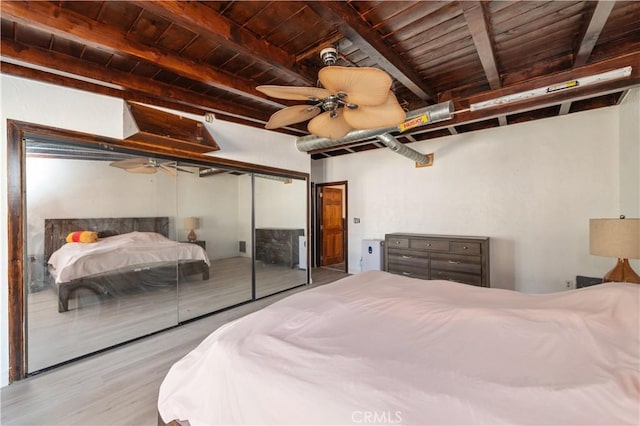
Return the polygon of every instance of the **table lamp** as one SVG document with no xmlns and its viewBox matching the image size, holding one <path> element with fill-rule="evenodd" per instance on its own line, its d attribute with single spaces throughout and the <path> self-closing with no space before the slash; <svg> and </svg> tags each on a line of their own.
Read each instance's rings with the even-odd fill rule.
<svg viewBox="0 0 640 426">
<path fill-rule="evenodd" d="M 187 241 L 193 242 L 197 240 L 197 236 L 194 230 L 199 228 L 199 218 L 195 217 L 187 217 L 185 218 L 184 219 L 184 228 L 189 229 L 190 229 L 190 231 L 187 237 Z"/>
<path fill-rule="evenodd" d="M 603 282 L 627 282 L 640 284 L 640 276 L 634 272 L 629 263 L 629 258 L 636 259 L 640 258 L 640 219 L 637 218 L 627 219 L 623 215 L 618 219 L 590 219 L 590 254 L 600 256 L 613 257 L 618 258 L 616 265 L 603 278 Z"/>
</svg>

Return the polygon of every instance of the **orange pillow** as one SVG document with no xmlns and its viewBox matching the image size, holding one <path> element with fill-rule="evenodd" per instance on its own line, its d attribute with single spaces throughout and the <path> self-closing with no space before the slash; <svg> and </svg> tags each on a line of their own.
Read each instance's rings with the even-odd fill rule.
<svg viewBox="0 0 640 426">
<path fill-rule="evenodd" d="M 98 236 L 96 232 L 90 231 L 76 231 L 68 234 L 66 238 L 66 242 L 71 243 L 69 242 L 92 243 L 98 241 Z"/>
</svg>

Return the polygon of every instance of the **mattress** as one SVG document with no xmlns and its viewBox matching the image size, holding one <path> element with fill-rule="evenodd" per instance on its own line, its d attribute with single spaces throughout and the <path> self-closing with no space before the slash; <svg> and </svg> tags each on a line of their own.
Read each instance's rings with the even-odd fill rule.
<svg viewBox="0 0 640 426">
<path fill-rule="evenodd" d="M 201 260 L 210 265 L 210 261 L 205 250 L 196 244 L 175 242 L 157 233 L 149 232 L 133 232 L 101 239 L 93 243 L 67 243 L 53 253 L 48 262 L 56 283 L 68 282 L 83 277 L 131 267 L 137 265 L 149 265 L 188 260 Z"/>
<path fill-rule="evenodd" d="M 560 293 L 533 295 L 506 290 L 482 288 L 444 281 L 424 281 L 372 270 L 293 295 L 219 328 L 187 355 L 171 367 L 159 390 L 158 409 L 163 421 L 188 420 L 192 425 L 209 424 L 558 424 L 639 424 L 640 285 L 611 283 Z"/>
</svg>

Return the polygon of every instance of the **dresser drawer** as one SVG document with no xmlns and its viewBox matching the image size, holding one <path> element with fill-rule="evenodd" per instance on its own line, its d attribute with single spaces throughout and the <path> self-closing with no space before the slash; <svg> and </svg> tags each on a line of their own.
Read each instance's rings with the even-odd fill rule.
<svg viewBox="0 0 640 426">
<path fill-rule="evenodd" d="M 390 262 L 388 266 L 388 272 L 399 275 L 415 278 L 425 279 L 429 279 L 428 268 L 424 265 L 412 265 L 394 264 Z"/>
<path fill-rule="evenodd" d="M 477 255 L 481 254 L 481 247 L 480 243 L 468 242 L 450 242 L 450 253 L 456 253 Z"/>
<path fill-rule="evenodd" d="M 417 275 L 428 279 L 429 254 L 424 252 L 402 249 L 390 250 L 388 252 L 387 263 L 389 272 L 412 276 Z"/>
<path fill-rule="evenodd" d="M 449 246 L 449 241 L 438 240 L 416 239 L 411 239 L 409 242 L 409 246 L 413 249 L 420 249 L 434 251 L 449 251 L 450 247 Z"/>
<path fill-rule="evenodd" d="M 429 253 L 427 252 L 415 250 L 405 249 L 394 249 L 390 248 L 387 253 L 389 260 L 395 259 L 397 261 L 411 261 L 413 260 L 421 262 L 427 263 L 429 258 Z"/>
<path fill-rule="evenodd" d="M 482 257 L 478 255 L 468 255 L 448 253 L 431 253 L 431 259 L 446 262 L 451 261 L 453 263 L 482 264 Z"/>
<path fill-rule="evenodd" d="M 462 261 L 457 261 L 452 259 L 444 260 L 439 260 L 431 259 L 431 266 L 432 270 L 443 270 L 455 272 L 460 272 L 472 274 L 476 275 L 480 275 L 482 270 L 480 262 L 474 263 L 470 263 Z"/>
<path fill-rule="evenodd" d="M 469 284 L 479 286 L 481 286 L 482 280 L 481 275 L 470 274 L 445 270 L 431 268 L 431 280 L 446 280 L 453 281 L 465 284 Z"/>
<path fill-rule="evenodd" d="M 477 275 L 481 275 L 482 271 L 482 260 L 481 256 L 470 256 L 457 254 L 443 253 L 433 253 L 431 256 L 431 270 L 437 270 L 467 273 Z"/>
<path fill-rule="evenodd" d="M 388 238 L 386 244 L 386 245 L 389 249 L 396 248 L 408 248 L 409 246 L 409 239 L 407 238 Z"/>
</svg>

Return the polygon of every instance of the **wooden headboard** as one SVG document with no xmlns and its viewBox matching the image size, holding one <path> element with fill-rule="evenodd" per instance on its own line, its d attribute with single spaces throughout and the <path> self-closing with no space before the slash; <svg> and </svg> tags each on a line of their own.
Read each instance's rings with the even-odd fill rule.
<svg viewBox="0 0 640 426">
<path fill-rule="evenodd" d="M 72 232 L 85 230 L 114 235 L 122 234 L 135 231 L 148 232 L 155 232 L 163 235 L 169 237 L 169 217 L 129 217 L 127 218 L 86 218 L 64 219 L 45 219 L 44 242 L 44 250 L 45 260 L 48 260 L 52 253 L 65 244 L 65 240 L 67 235 Z"/>
</svg>

